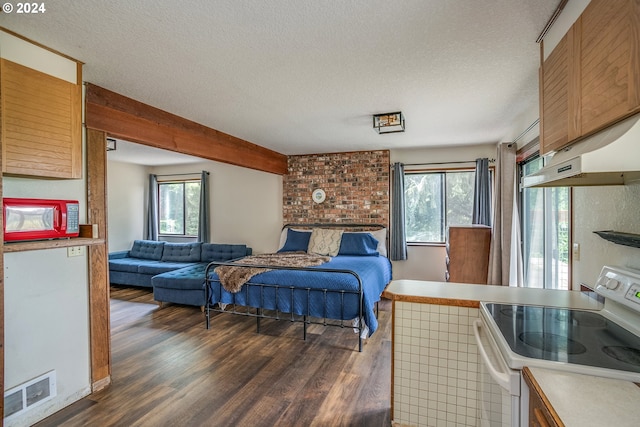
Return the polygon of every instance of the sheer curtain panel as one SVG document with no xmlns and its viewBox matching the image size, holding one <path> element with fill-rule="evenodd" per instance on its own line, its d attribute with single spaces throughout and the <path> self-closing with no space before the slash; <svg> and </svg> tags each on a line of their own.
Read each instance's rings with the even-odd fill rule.
<svg viewBox="0 0 640 427">
<path fill-rule="evenodd" d="M 514 286 L 523 286 L 522 259 L 520 248 L 519 220 L 515 194 L 517 190 L 516 179 L 516 143 L 504 143 L 498 145 L 497 154 L 496 179 L 496 192 L 494 200 L 494 217 L 490 253 L 488 283 L 497 285 Z"/>
</svg>

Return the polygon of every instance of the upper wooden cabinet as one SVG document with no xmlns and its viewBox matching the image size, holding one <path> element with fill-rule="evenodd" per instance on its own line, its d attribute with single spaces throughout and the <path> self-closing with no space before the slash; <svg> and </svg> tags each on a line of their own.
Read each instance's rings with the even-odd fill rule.
<svg viewBox="0 0 640 427">
<path fill-rule="evenodd" d="M 640 0 L 592 0 L 580 17 L 544 62 L 540 72 L 541 108 L 541 152 L 545 153 L 557 150 L 579 138 L 596 132 L 622 119 L 640 111 Z"/>
<path fill-rule="evenodd" d="M 542 140 L 545 152 L 555 150 L 567 144 L 574 135 L 570 137 L 569 126 L 570 122 L 575 123 L 575 120 L 569 120 L 575 116 L 569 107 L 569 91 L 572 50 L 573 32 L 569 32 L 561 40 L 543 64 L 541 72 L 541 118 Z"/>
<path fill-rule="evenodd" d="M 81 85 L 69 82 L 4 59 L 0 59 L 0 110 L 2 145 L 2 172 L 9 174 L 55 178 L 81 178 L 82 174 Z"/>
<path fill-rule="evenodd" d="M 582 134 L 592 133 L 640 109 L 640 2 L 636 0 L 593 0 L 581 15 L 580 23 L 576 27 L 581 43 L 581 99 L 580 110 L 582 121 Z"/>
</svg>

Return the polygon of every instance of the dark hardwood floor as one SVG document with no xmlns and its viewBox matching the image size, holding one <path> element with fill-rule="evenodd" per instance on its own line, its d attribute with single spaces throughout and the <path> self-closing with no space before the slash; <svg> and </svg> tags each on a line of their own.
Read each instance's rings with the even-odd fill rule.
<svg viewBox="0 0 640 427">
<path fill-rule="evenodd" d="M 255 319 L 221 313 L 213 314 L 211 330 L 205 330 L 203 314 L 199 308 L 175 305 L 160 308 L 154 303 L 150 290 L 111 287 L 112 384 L 106 389 L 85 398 L 42 421 L 37 426 L 368 426 L 390 426 L 391 339 L 391 305 L 388 300 L 380 303 L 379 330 L 365 342 L 362 354 L 357 351 L 357 338 L 351 329 L 310 325 L 306 341 L 302 341 L 302 325 L 285 321 L 263 320 L 260 335 L 255 332 Z"/>
</svg>

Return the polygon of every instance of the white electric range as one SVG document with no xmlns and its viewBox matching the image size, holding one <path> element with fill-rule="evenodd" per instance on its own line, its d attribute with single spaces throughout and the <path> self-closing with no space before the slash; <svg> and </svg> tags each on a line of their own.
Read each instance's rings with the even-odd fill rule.
<svg viewBox="0 0 640 427">
<path fill-rule="evenodd" d="M 604 298 L 604 309 L 593 311 L 525 305 L 481 303 L 480 316 L 473 324 L 481 360 L 480 426 L 528 426 L 528 390 L 521 377 L 521 369 L 525 366 L 546 368 L 631 381 L 640 382 L 640 271 L 604 266 L 597 280 L 595 291 Z"/>
</svg>

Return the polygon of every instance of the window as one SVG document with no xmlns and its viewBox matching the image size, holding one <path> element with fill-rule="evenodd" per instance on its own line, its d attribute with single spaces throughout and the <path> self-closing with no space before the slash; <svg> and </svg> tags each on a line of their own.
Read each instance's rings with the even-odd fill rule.
<svg viewBox="0 0 640 427">
<path fill-rule="evenodd" d="M 407 243 L 444 243 L 447 225 L 470 225 L 472 220 L 475 170 L 457 171 L 447 171 L 412 173 L 406 172 L 405 177 L 405 224 Z"/>
<path fill-rule="evenodd" d="M 180 236 L 198 236 L 200 191 L 200 180 L 186 180 L 180 181 L 162 182 L 158 183 L 158 192 L 159 222 L 158 226 L 159 234 L 163 235 Z"/>
<path fill-rule="evenodd" d="M 552 187 L 548 188 L 522 188 L 520 204 L 521 208 L 522 247 L 524 274 L 524 282 L 527 287 L 569 290 L 569 251 L 571 206 L 570 199 L 571 194 L 569 187 Z M 536 155 L 520 163 L 520 176 L 528 175 L 541 169 L 543 165 L 543 158 Z"/>
</svg>

